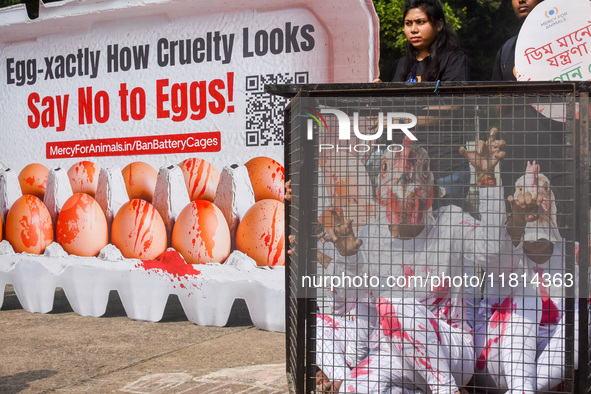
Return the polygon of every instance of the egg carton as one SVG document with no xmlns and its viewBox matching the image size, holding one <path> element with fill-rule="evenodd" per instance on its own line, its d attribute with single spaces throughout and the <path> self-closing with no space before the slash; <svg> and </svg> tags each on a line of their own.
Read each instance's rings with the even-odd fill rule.
<svg viewBox="0 0 591 394">
<path fill-rule="evenodd" d="M 161 320 L 169 295 L 176 294 L 189 321 L 199 325 L 224 326 L 227 322 L 235 299 L 244 299 L 253 323 L 258 328 L 273 331 L 285 332 L 285 267 L 258 267 L 253 259 L 235 249 L 223 264 L 187 264 L 176 250 L 169 248 L 159 259 L 150 261 L 125 258 L 114 245 L 108 244 L 95 258 L 70 255 L 56 242 L 49 245 L 42 255 L 15 253 L 11 245 L 5 240 L 0 243 L 0 308 L 2 304 L 6 284 L 11 284 L 23 308 L 30 312 L 47 313 L 52 310 L 56 287 L 62 288 L 74 312 L 80 315 L 99 317 L 105 313 L 110 291 L 117 291 L 128 317 L 135 320 L 155 322 Z M 216 201 L 229 223 L 233 235 L 242 216 L 255 201 L 246 168 L 242 166 L 224 167 L 220 180 Z M 190 203 L 181 169 L 175 165 L 161 168 L 158 175 L 153 202 L 165 222 L 169 240 L 176 217 L 185 206 Z M 119 208 L 129 200 L 120 168 L 101 169 L 96 198 L 105 213 L 109 227 Z M 44 200 L 55 224 L 61 207 L 72 193 L 66 171 L 56 167 L 49 172 Z M 4 223 L 9 208 L 21 195 L 17 175 L 12 170 L 1 170 L 0 175 L 0 214 Z"/>
</svg>

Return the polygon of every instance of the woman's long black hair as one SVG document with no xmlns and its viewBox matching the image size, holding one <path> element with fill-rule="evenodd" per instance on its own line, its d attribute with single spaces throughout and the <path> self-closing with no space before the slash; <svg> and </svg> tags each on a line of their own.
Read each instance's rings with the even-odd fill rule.
<svg viewBox="0 0 591 394">
<path fill-rule="evenodd" d="M 403 14 L 405 19 L 409 10 L 417 8 L 421 9 L 426 15 L 433 28 L 437 29 L 439 23 L 442 23 L 443 27 L 436 35 L 435 39 L 429 48 L 430 55 L 424 59 L 425 65 L 424 70 L 423 81 L 436 81 L 438 77 L 440 61 L 444 54 L 460 50 L 457 38 L 454 32 L 448 26 L 442 5 L 439 0 L 407 0 Z M 407 39 L 406 46 L 406 67 L 404 71 L 401 75 L 401 81 L 406 81 L 411 70 L 416 62 L 418 52 Z"/>
</svg>

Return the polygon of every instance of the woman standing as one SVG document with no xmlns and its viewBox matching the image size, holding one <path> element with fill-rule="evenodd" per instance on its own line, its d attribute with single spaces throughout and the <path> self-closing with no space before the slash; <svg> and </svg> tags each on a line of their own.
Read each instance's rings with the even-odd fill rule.
<svg viewBox="0 0 591 394">
<path fill-rule="evenodd" d="M 406 0 L 404 12 L 404 32 L 407 39 L 406 46 L 406 56 L 395 61 L 390 70 L 391 82 L 411 82 L 466 81 L 470 78 L 467 58 L 459 46 L 455 34 L 448 26 L 443 8 L 439 0 Z M 415 133 L 421 144 L 425 146 L 431 159 L 431 167 L 437 183 L 439 196 L 446 198 L 434 201 L 435 205 L 453 203 L 463 207 L 470 185 L 470 172 L 463 159 L 458 153 L 457 146 L 463 146 L 468 139 L 472 140 L 473 129 L 467 135 L 462 122 L 454 122 L 453 117 L 464 117 L 453 112 L 462 108 L 447 105 L 443 98 L 439 104 L 426 106 L 416 113 L 418 121 Z"/>
<path fill-rule="evenodd" d="M 406 47 L 406 57 L 398 59 L 393 65 L 390 72 L 392 82 L 425 82 L 446 81 L 467 81 L 469 77 L 467 59 L 457 42 L 454 32 L 448 27 L 442 5 L 439 0 L 411 0 L 406 2 L 404 13 L 404 32 L 407 38 Z"/>
</svg>

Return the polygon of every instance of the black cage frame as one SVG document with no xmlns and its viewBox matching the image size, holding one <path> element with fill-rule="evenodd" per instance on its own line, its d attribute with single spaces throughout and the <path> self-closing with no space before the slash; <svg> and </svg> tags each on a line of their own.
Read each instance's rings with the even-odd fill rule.
<svg viewBox="0 0 591 394">
<path fill-rule="evenodd" d="M 573 99 L 580 108 L 578 118 L 571 107 L 566 115 L 566 131 L 573 137 L 568 142 L 574 149 L 572 172 L 574 183 L 574 193 L 572 197 L 575 213 L 589 213 L 590 192 L 589 187 L 589 95 L 591 84 L 587 82 L 567 83 L 540 83 L 532 82 L 507 84 L 489 83 L 430 83 L 418 84 L 394 83 L 279 85 L 266 85 L 266 92 L 292 99 L 285 111 L 285 163 L 286 179 L 291 180 L 292 200 L 287 205 L 286 234 L 295 235 L 298 239 L 286 261 L 286 334 L 287 374 L 291 392 L 298 393 L 315 393 L 314 340 L 315 318 L 317 306 L 315 297 L 303 297 L 298 288 L 298 280 L 302 275 L 314 274 L 314 265 L 307 263 L 316 259 L 315 251 L 316 237 L 310 229 L 317 220 L 317 214 L 314 196 L 318 196 L 318 139 L 305 139 L 305 119 L 293 115 L 303 112 L 301 100 L 319 97 L 337 100 L 345 100 L 349 98 L 406 97 L 410 99 L 435 97 L 450 99 L 474 96 L 525 96 L 537 93 Z M 587 334 L 589 325 L 589 294 L 581 292 L 579 296 L 580 307 L 579 316 L 579 366 L 577 374 L 573 369 L 565 387 L 565 392 L 591 392 L 591 373 L 589 339 Z M 568 236 L 580 242 L 579 284 L 582 289 L 587 289 L 589 280 L 589 214 L 574 215 Z M 567 335 L 567 341 L 573 338 L 574 318 L 572 314 L 566 319 L 571 331 Z M 572 365 L 572 360 L 567 360 L 567 364 Z"/>
</svg>

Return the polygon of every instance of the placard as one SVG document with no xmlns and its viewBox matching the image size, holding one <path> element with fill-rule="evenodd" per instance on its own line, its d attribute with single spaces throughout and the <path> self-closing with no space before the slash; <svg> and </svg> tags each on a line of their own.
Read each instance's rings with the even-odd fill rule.
<svg viewBox="0 0 591 394">
<path fill-rule="evenodd" d="M 518 81 L 587 81 L 591 79 L 591 2 L 584 0 L 571 0 L 566 2 L 558 0 L 548 0 L 541 3 L 529 14 L 520 31 L 516 45 L 515 58 L 516 76 Z"/>
<path fill-rule="evenodd" d="M 368 82 L 377 72 L 377 17 L 370 1 L 352 0 L 338 3 L 343 14 L 336 18 L 330 4 L 314 2 L 296 6 L 286 1 L 255 1 L 248 4 L 210 4 L 204 1 L 163 1 L 135 5 L 112 1 L 61 2 L 41 9 L 39 20 L 18 20 L 24 10 L 8 9 L 0 13 L 0 73 L 2 77 L 0 129 L 0 166 L 18 171 L 28 164 L 38 161 L 50 168 L 67 167 L 80 160 L 95 160 L 103 167 L 124 166 L 133 160 L 142 160 L 157 168 L 197 156 L 207 160 L 220 170 L 227 165 L 244 163 L 254 157 L 264 155 L 283 163 L 282 112 L 287 100 L 263 93 L 265 83 Z"/>
</svg>

